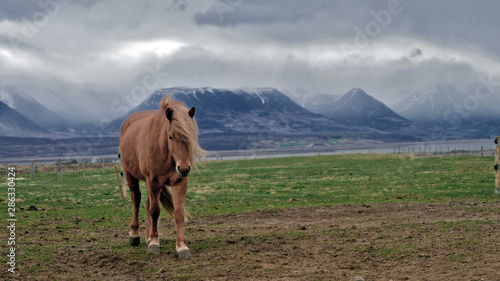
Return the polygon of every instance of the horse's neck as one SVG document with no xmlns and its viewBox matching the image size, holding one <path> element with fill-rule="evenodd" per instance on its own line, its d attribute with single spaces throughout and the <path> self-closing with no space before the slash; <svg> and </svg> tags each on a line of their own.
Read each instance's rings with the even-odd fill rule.
<svg viewBox="0 0 500 281">
<path fill-rule="evenodd" d="M 153 130 L 149 133 L 154 137 L 153 141 L 153 145 L 159 147 L 160 151 L 163 153 L 167 154 L 168 152 L 168 138 L 167 127 L 168 125 L 164 116 L 164 114 L 155 114 L 152 119 L 153 125 L 151 126 L 151 130 Z"/>
</svg>

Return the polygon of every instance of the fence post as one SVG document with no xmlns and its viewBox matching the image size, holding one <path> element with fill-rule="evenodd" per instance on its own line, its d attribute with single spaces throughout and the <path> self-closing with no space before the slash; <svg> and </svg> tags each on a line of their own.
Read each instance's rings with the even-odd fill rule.
<svg viewBox="0 0 500 281">
<path fill-rule="evenodd" d="M 30 178 L 33 179 L 34 179 L 35 173 L 34 165 L 34 161 L 32 158 L 30 168 Z"/>
<path fill-rule="evenodd" d="M 5 170 L 6 182 L 8 178 L 8 164 L 9 163 L 5 162 Z"/>
<path fill-rule="evenodd" d="M 500 193 L 500 176 L 499 172 L 500 158 L 500 138 L 497 136 L 495 139 L 494 144 L 495 142 L 495 167 L 494 165 L 495 171 L 495 193 L 498 194 Z"/>
<path fill-rule="evenodd" d="M 117 179 L 118 187 L 119 193 L 120 191 L 120 196 L 122 201 L 125 201 L 124 192 L 123 193 L 124 189 L 125 188 L 123 188 L 121 183 L 120 178 L 118 171 L 118 169 L 115 165 L 115 171 Z"/>
<path fill-rule="evenodd" d="M 101 158 L 102 168 L 102 174 L 104 177 L 105 173 L 104 162 L 104 158 Z"/>
<path fill-rule="evenodd" d="M 82 161 L 83 176 L 84 178 L 85 176 L 85 170 L 86 172 L 85 167 L 85 161 Z"/>
<path fill-rule="evenodd" d="M 58 179 L 62 178 L 61 177 L 61 160 L 59 157 L 57 164 L 58 175 Z"/>
</svg>

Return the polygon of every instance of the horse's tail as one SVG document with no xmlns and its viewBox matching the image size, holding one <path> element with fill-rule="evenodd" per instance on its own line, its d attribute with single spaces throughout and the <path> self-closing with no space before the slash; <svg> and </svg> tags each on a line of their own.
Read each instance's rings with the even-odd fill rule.
<svg viewBox="0 0 500 281">
<path fill-rule="evenodd" d="M 174 207 L 172 194 L 170 190 L 167 186 L 164 186 L 161 191 L 160 197 L 160 201 L 163 206 L 172 218 L 174 217 L 174 212 L 175 208 Z M 189 221 L 187 220 L 188 214 L 186 210 L 185 211 L 185 222 Z"/>
</svg>

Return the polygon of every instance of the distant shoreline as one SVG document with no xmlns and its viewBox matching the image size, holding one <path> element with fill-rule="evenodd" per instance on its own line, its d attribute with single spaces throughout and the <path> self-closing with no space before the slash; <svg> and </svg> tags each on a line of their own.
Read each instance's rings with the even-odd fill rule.
<svg viewBox="0 0 500 281">
<path fill-rule="evenodd" d="M 480 153 L 482 145 L 484 156 L 489 156 L 487 151 L 494 151 L 494 146 L 493 139 L 461 139 L 463 140 L 410 142 L 384 143 L 371 143 L 355 145 L 310 146 L 302 147 L 265 148 L 251 149 L 227 150 L 218 150 L 208 151 L 207 155 L 202 161 L 234 160 L 285 157 L 316 155 L 322 155 L 360 153 L 380 153 L 413 154 L 417 156 L 422 156 L 455 154 L 466 155 L 471 155 Z M 109 153 L 84 155 L 85 154 L 67 154 L 61 153 L 61 155 L 54 155 L 37 157 L 33 156 L 9 157 L 4 157 L 0 158 L 0 165 L 6 163 L 20 165 L 29 164 L 32 159 L 39 164 L 51 164 L 61 159 L 62 162 L 79 162 L 83 161 L 90 162 L 94 161 L 116 162 L 120 162 L 116 154 Z"/>
</svg>

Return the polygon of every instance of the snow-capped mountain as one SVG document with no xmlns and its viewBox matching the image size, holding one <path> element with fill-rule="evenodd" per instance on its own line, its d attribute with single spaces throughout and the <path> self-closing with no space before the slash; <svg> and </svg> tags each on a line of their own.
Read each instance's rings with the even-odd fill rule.
<svg viewBox="0 0 500 281">
<path fill-rule="evenodd" d="M 498 108 L 500 104 L 500 97 L 491 94 L 487 99 L 480 97 L 476 97 L 474 93 L 465 93 L 451 86 L 445 85 L 437 85 L 420 91 L 417 91 L 405 99 L 393 106 L 394 110 L 401 115 L 410 120 L 427 125 L 460 127 L 475 126 L 500 117 L 500 112 Z"/>
<path fill-rule="evenodd" d="M 311 95 L 302 98 L 302 103 L 305 108 L 311 111 L 336 120 L 340 120 L 349 124 L 355 125 L 366 126 L 388 131 L 397 131 L 402 128 L 410 125 L 410 122 L 390 109 L 386 105 L 369 95 L 361 89 L 355 88 L 342 95 L 338 96 L 323 94 L 315 95 Z"/>
<path fill-rule="evenodd" d="M 168 88 L 155 91 L 149 98 L 125 115 L 110 124 L 110 129 L 117 132 L 123 120 L 132 113 L 144 110 L 158 110 L 161 98 L 169 93 L 174 95 L 174 99 L 182 101 L 189 107 L 196 106 L 196 118 L 201 134 L 205 134 L 226 132 L 250 134 L 269 133 L 287 135 L 295 135 L 345 133 L 365 133 L 376 132 L 372 129 L 349 126 L 341 122 L 332 120 L 320 115 L 308 111 L 295 103 L 289 98 L 277 90 L 272 88 L 217 89 L 213 88 Z"/>
<path fill-rule="evenodd" d="M 23 114 L 27 118 L 38 125 L 53 129 L 60 130 L 66 128 L 69 123 L 64 117 L 47 108 L 31 97 L 21 89 L 17 87 L 7 86 L 0 88 L 0 100 L 11 108 Z"/>
<path fill-rule="evenodd" d="M 296 103 L 312 112 L 324 115 L 325 112 L 329 112 L 334 103 L 340 96 L 336 95 L 324 94 L 312 94 L 307 92 L 303 92 L 298 94 L 292 95 L 292 98 Z"/>
<path fill-rule="evenodd" d="M 15 110 L 11 108 L 6 104 L 0 101 L 0 136 L 27 137 L 38 137 L 46 135 L 48 132 L 46 129 L 35 123 L 31 121 Z"/>
<path fill-rule="evenodd" d="M 453 106 L 466 98 L 466 95 L 454 87 L 442 85 L 437 85 L 427 89 L 416 91 L 408 97 L 393 106 L 394 110 L 403 116 L 409 119 L 420 123 L 433 124 L 439 124 L 444 122 L 446 118 L 445 114 L 450 110 L 453 110 Z"/>
</svg>

